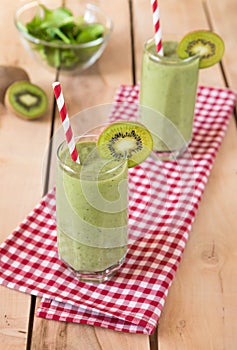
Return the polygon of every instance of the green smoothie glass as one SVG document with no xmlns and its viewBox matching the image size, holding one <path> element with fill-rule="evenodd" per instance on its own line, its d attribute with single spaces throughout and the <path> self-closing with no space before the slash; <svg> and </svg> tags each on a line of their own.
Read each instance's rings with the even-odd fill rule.
<svg viewBox="0 0 237 350">
<path fill-rule="evenodd" d="M 128 219 L 127 164 L 126 160 L 117 161 L 100 158 L 96 145 L 97 133 L 92 133 L 76 138 L 76 145 L 81 161 L 80 166 L 71 160 L 66 142 L 62 143 L 59 147 L 57 153 L 56 201 L 57 233 L 57 241 L 59 256 L 70 269 L 74 271 L 77 277 L 83 281 L 90 281 L 101 282 L 105 281 L 120 268 L 126 255 L 128 240 L 127 227 Z"/>
<path fill-rule="evenodd" d="M 160 56 L 156 52 L 154 40 L 150 39 L 145 43 L 143 56 L 140 88 L 141 122 L 152 132 L 154 141 L 154 151 L 159 152 L 160 157 L 166 159 L 171 157 L 178 156 L 184 152 L 191 140 L 197 88 L 198 81 L 199 61 L 199 56 L 190 57 L 182 60 L 177 57 L 176 50 L 178 42 L 172 40 L 163 42 L 164 55 Z"/>
</svg>

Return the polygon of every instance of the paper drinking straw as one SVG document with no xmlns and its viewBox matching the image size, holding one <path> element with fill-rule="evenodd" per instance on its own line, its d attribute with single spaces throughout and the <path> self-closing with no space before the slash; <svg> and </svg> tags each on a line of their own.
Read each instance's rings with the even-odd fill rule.
<svg viewBox="0 0 237 350">
<path fill-rule="evenodd" d="M 155 39 L 156 51 L 159 55 L 163 55 L 162 36 L 160 22 L 160 15 L 159 11 L 158 0 L 151 0 L 152 9 L 153 15 L 153 22 L 155 33 Z"/>
<path fill-rule="evenodd" d="M 61 86 L 59 82 L 55 82 L 52 84 L 59 112 L 61 118 L 64 131 L 69 150 L 72 160 L 80 164 L 80 162 L 78 154 L 76 147 L 72 129 L 71 126 L 70 121 L 67 110 L 62 91 Z"/>
</svg>

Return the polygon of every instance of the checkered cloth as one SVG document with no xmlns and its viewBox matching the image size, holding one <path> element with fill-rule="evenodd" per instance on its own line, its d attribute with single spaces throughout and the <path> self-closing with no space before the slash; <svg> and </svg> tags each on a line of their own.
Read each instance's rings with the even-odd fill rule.
<svg viewBox="0 0 237 350">
<path fill-rule="evenodd" d="M 196 106 L 193 139 L 188 151 L 179 159 L 163 162 L 151 157 L 135 168 L 130 169 L 129 183 L 130 197 L 129 237 L 129 250 L 125 261 L 120 271 L 107 282 L 98 284 L 79 282 L 75 277 L 58 258 L 56 242 L 55 203 L 55 190 L 51 190 L 0 247 L 0 283 L 5 286 L 43 298 L 36 315 L 44 318 L 99 326 L 125 332 L 150 334 L 154 331 L 158 321 L 168 292 L 186 244 L 196 212 L 216 154 L 223 138 L 234 106 L 236 97 L 234 93 L 228 89 L 199 87 Z M 117 92 L 110 119 L 135 119 L 138 105 L 138 86 L 121 86 Z"/>
</svg>

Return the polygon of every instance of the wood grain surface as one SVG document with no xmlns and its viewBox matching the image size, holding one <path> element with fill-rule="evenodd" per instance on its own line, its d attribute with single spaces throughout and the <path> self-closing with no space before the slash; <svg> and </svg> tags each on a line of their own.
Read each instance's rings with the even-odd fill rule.
<svg viewBox="0 0 237 350">
<path fill-rule="evenodd" d="M 156 333 L 150 336 L 120 333 L 96 327 L 44 320 L 34 316 L 34 311 L 40 300 L 0 286 L 0 336 L 2 348 L 6 350 L 75 350 L 206 350 L 236 350 L 237 338 L 237 234 L 236 210 L 237 206 L 237 141 L 236 123 L 233 116 L 223 142 L 219 151 L 201 202 L 193 228 L 181 262 L 168 295 Z M 40 120 L 29 122 L 19 119 L 0 104 L 0 241 L 2 242 L 25 217 L 40 199 L 43 193 L 53 182 L 53 168 L 50 174 L 51 178 L 46 183 L 44 167 L 52 131 L 56 132 L 61 125 L 57 111 L 53 109 L 53 97 L 51 85 L 56 78 L 56 72 L 50 72 L 33 60 L 23 48 L 13 22 L 13 16 L 16 8 L 24 2 L 20 0 L 1 0 L 0 8 L 0 65 L 13 65 L 25 68 L 33 82 L 43 87 L 49 98 L 48 114 Z M 107 48 L 100 60 L 91 68 L 76 76 L 59 75 L 70 116 L 91 107 L 112 102 L 115 91 L 120 84 L 129 84 L 138 83 L 140 79 L 142 53 L 145 40 L 153 35 L 150 0 L 93 0 L 111 16 L 114 24 L 113 32 Z M 222 87 L 227 86 L 235 90 L 237 86 L 237 70 L 236 65 L 237 39 L 235 34 L 237 6 L 236 0 L 159 0 L 163 34 L 177 34 L 181 36 L 190 30 L 199 29 L 212 29 L 220 34 L 225 42 L 225 53 L 222 63 L 210 68 L 200 71 L 199 83 L 203 85 Z M 82 127 L 88 126 L 84 121 Z"/>
</svg>

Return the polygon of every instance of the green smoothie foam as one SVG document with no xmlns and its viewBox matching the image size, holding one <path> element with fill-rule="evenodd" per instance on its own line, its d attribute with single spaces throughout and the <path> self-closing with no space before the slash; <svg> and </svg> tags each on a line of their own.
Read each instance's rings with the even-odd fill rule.
<svg viewBox="0 0 237 350">
<path fill-rule="evenodd" d="M 155 135 L 154 139 L 155 149 L 160 151 L 175 150 L 180 148 L 191 141 L 193 120 L 198 79 L 199 59 L 197 56 L 182 60 L 178 58 L 176 51 L 178 43 L 174 41 L 163 41 L 164 57 L 158 56 L 156 52 L 154 41 L 149 41 L 146 45 L 143 57 L 140 96 L 140 104 L 159 112 L 169 120 L 178 129 L 178 133 L 174 128 L 169 128 L 169 124 L 164 120 L 156 118 L 156 115 L 145 111 L 141 113 L 141 120 L 150 130 Z"/>
<path fill-rule="evenodd" d="M 82 142 L 77 144 L 78 152 L 82 159 L 81 166 L 72 161 L 66 147 L 64 150 L 59 151 L 59 159 L 57 172 L 56 195 L 57 228 L 58 240 L 58 249 L 60 258 L 70 266 L 73 270 L 91 272 L 102 271 L 122 261 L 127 251 L 127 222 L 128 218 L 127 205 L 127 162 L 108 161 L 102 160 L 98 155 L 94 142 Z"/>
</svg>

